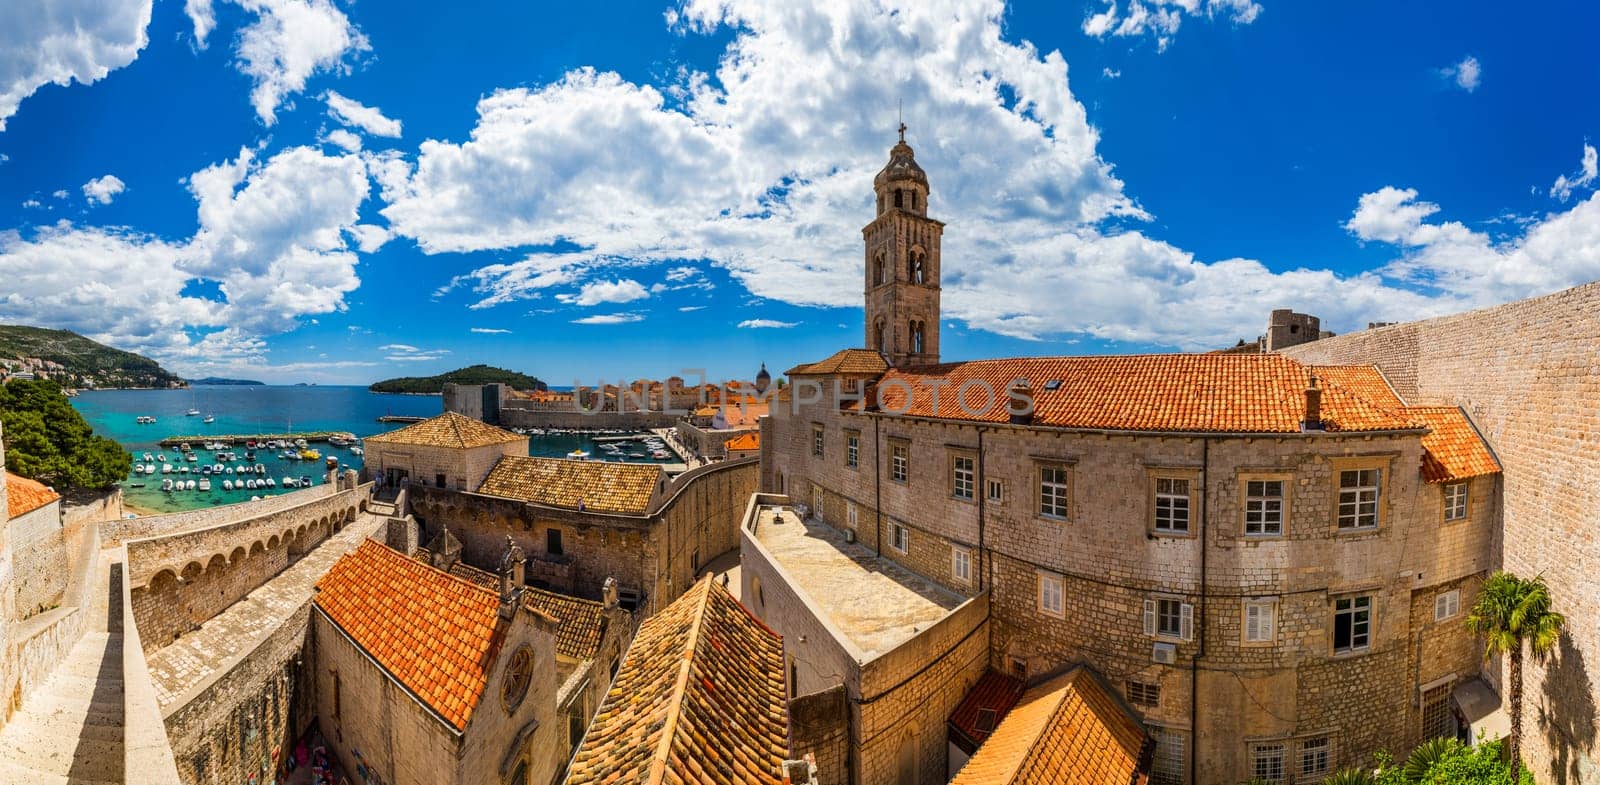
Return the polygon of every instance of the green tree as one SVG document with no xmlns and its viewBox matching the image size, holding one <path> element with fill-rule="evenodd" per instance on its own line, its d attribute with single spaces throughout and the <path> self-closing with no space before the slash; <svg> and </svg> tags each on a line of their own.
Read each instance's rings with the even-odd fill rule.
<svg viewBox="0 0 1600 785">
<path fill-rule="evenodd" d="M 1509 739 L 1510 779 L 1513 783 L 1519 780 L 1522 733 L 1523 669 L 1525 650 L 1537 661 L 1542 661 L 1559 640 L 1565 617 L 1551 609 L 1551 596 L 1541 575 L 1526 580 L 1506 571 L 1496 571 L 1482 586 L 1466 622 L 1469 629 L 1486 638 L 1485 660 L 1502 653 L 1509 658 L 1509 692 L 1511 729 Z"/>
<path fill-rule="evenodd" d="M 126 477 L 132 466 L 132 456 L 117 442 L 97 435 L 53 382 L 46 380 L 15 380 L 0 386 L 0 422 L 4 428 L 7 468 L 19 474 L 50 484 L 60 490 L 109 488 Z"/>
</svg>

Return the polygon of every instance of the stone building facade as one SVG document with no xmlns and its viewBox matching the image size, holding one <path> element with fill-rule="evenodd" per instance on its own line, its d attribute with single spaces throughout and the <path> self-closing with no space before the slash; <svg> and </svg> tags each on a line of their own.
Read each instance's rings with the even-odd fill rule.
<svg viewBox="0 0 1600 785">
<path fill-rule="evenodd" d="M 1475 586 L 1488 570 L 1500 515 L 1498 467 L 1459 409 L 1443 413 L 1454 442 L 1429 445 L 1437 431 L 1370 367 L 1320 368 L 1273 355 L 1190 355 L 978 361 L 931 367 L 898 353 L 851 350 L 796 369 L 761 434 L 763 490 L 786 494 L 881 557 L 966 596 L 989 595 L 989 666 L 1024 678 L 1083 662 L 1123 692 L 1155 738 L 1152 782 L 1232 782 L 1260 775 L 1275 781 L 1315 782 L 1331 771 L 1448 731 L 1450 690 L 1478 676 L 1475 641 L 1461 623 Z M 1432 476 L 1424 469 L 1460 449 L 1476 459 Z M 861 783 L 895 782 L 888 774 L 870 773 Z"/>
<path fill-rule="evenodd" d="M 1455 315 L 1355 332 L 1291 348 L 1284 353 L 1308 363 L 1375 363 L 1408 404 L 1461 406 L 1489 440 L 1504 467 L 1503 512 L 1493 537 L 1490 564 L 1524 576 L 1541 575 L 1549 584 L 1556 609 L 1566 615 L 1568 630 L 1553 657 L 1543 663 L 1528 662 L 1525 680 L 1525 759 L 1542 783 L 1600 783 L 1600 720 L 1592 697 L 1600 693 L 1600 642 L 1593 633 L 1600 624 L 1600 571 L 1593 569 L 1600 546 L 1593 522 L 1600 518 L 1600 454 L 1593 449 L 1593 435 L 1600 430 L 1600 355 L 1600 284 L 1592 283 L 1549 295 Z M 1487 674 L 1502 684 L 1504 676 L 1496 665 Z"/>
<path fill-rule="evenodd" d="M 391 432 L 368 437 L 364 442 L 363 477 L 381 482 L 385 487 L 394 487 L 410 481 L 441 488 L 470 491 L 475 490 L 499 460 L 506 456 L 527 456 L 528 438 L 493 426 L 464 415 L 448 411 L 438 416 Z"/>
<path fill-rule="evenodd" d="M 71 572 L 60 494 L 36 481 L 9 474 L 3 479 L 9 490 L 5 500 L 8 505 L 7 540 L 14 549 L 12 568 L 16 591 L 13 605 L 19 621 L 60 604 Z"/>
</svg>

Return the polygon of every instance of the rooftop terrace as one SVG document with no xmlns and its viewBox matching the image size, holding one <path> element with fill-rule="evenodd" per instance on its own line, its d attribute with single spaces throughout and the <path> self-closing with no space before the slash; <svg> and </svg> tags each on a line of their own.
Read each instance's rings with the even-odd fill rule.
<svg viewBox="0 0 1600 785">
<path fill-rule="evenodd" d="M 814 520 L 802 520 L 791 507 L 767 505 L 758 509 L 752 535 L 805 596 L 807 603 L 837 629 L 868 660 L 890 650 L 934 624 L 964 601 L 961 597 L 905 569 L 858 543 L 847 543 L 841 531 Z"/>
</svg>

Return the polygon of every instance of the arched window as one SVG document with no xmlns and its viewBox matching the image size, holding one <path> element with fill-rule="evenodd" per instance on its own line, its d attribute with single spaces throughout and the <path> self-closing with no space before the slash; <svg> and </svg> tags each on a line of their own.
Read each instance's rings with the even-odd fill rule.
<svg viewBox="0 0 1600 785">
<path fill-rule="evenodd" d="M 875 326 L 875 345 L 880 352 L 885 353 L 889 351 L 885 333 L 885 324 L 881 318 Z"/>
<path fill-rule="evenodd" d="M 912 283 L 917 284 L 921 284 L 925 283 L 925 274 L 924 253 L 919 249 L 912 249 L 908 256 L 908 280 Z"/>
<path fill-rule="evenodd" d="M 874 285 L 880 285 L 886 283 L 888 278 L 886 258 L 883 252 L 880 251 L 875 257 L 874 262 Z"/>
<path fill-rule="evenodd" d="M 910 205 L 912 210 L 917 210 L 917 194 L 915 190 L 910 191 Z"/>
<path fill-rule="evenodd" d="M 919 354 L 923 352 L 923 338 L 925 322 L 915 321 L 909 322 L 909 332 L 911 347 L 911 352 Z"/>
<path fill-rule="evenodd" d="M 896 756 L 896 785 L 916 785 L 919 780 L 914 729 L 907 731 L 901 739 Z"/>
<path fill-rule="evenodd" d="M 903 208 L 903 203 L 904 191 L 900 189 L 895 190 L 894 205 L 897 208 Z"/>
</svg>

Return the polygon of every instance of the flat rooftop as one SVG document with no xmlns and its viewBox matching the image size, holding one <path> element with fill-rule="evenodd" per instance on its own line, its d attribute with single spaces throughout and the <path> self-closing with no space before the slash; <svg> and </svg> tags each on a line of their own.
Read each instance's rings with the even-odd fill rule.
<svg viewBox="0 0 1600 785">
<path fill-rule="evenodd" d="M 858 543 L 845 543 L 843 532 L 813 520 L 802 520 L 792 508 L 777 506 L 760 506 L 753 535 L 789 575 L 810 604 L 869 659 L 889 651 L 941 619 L 966 599 L 907 570 Z"/>
</svg>

